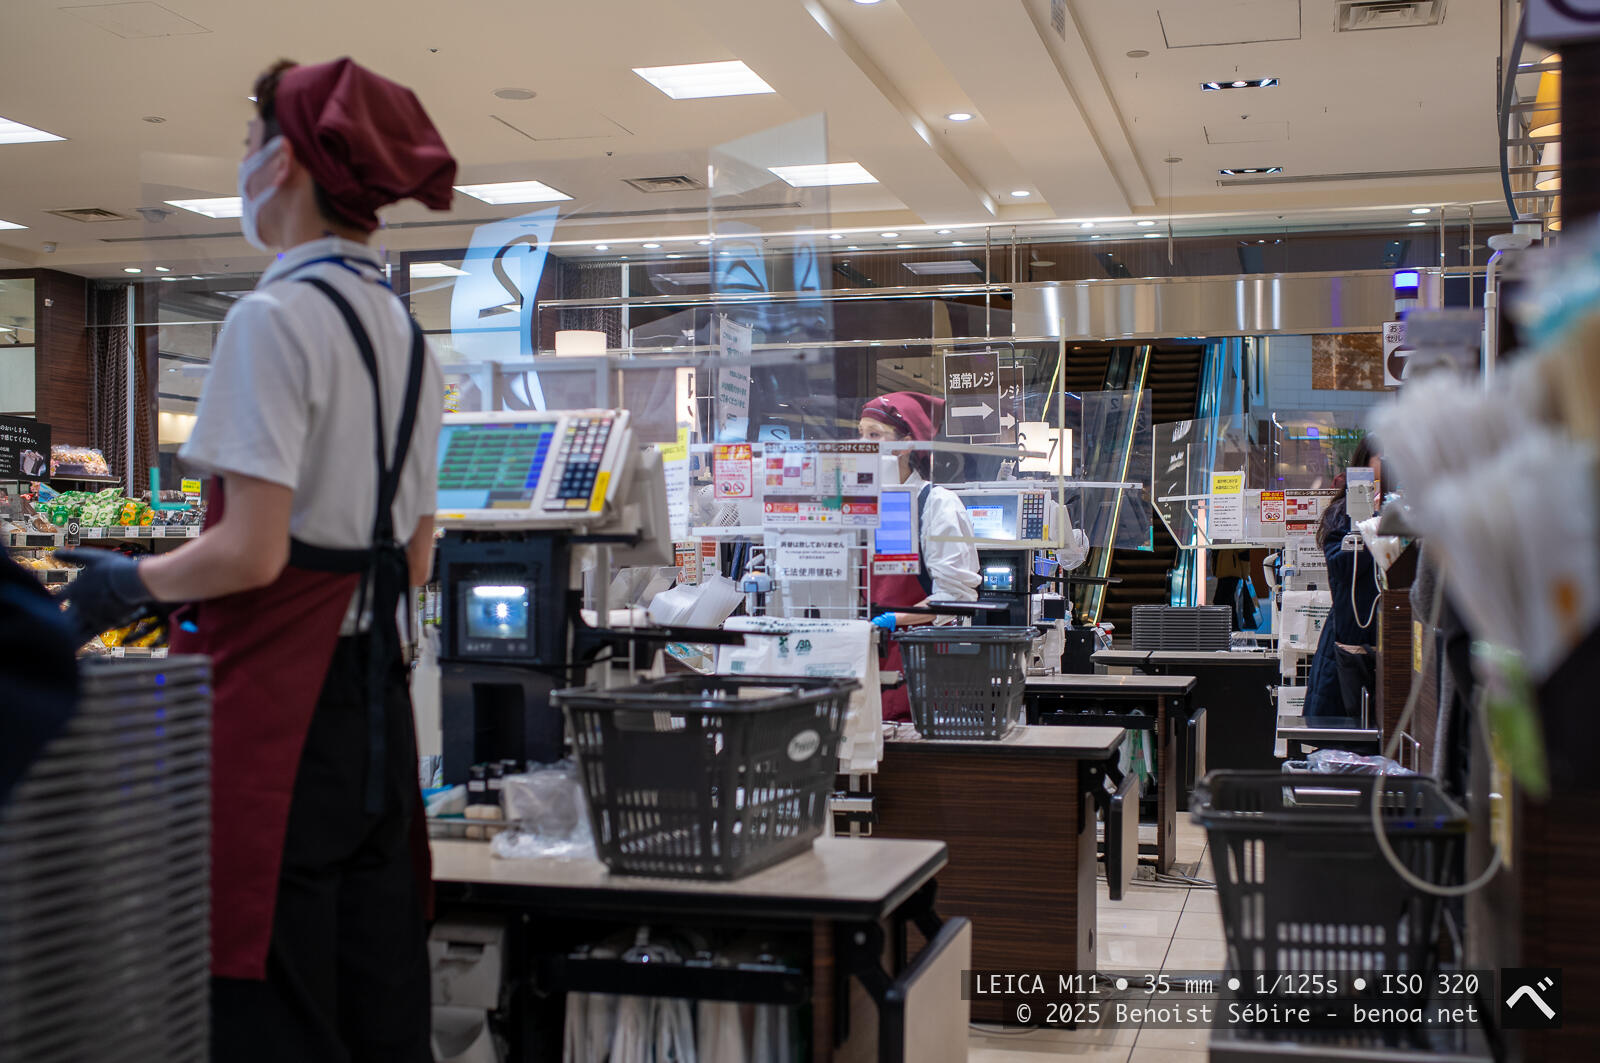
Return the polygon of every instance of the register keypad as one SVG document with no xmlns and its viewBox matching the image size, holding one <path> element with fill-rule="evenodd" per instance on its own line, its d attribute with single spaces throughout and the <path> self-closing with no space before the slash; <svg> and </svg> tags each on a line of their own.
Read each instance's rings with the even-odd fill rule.
<svg viewBox="0 0 1600 1063">
<path fill-rule="evenodd" d="M 1024 540 L 1038 540 L 1044 537 L 1045 512 L 1046 508 L 1046 494 L 1042 492 L 1023 492 L 1019 537 Z"/>
<path fill-rule="evenodd" d="M 588 508 L 608 441 L 612 423 L 608 417 L 570 418 L 557 454 L 560 479 L 544 505 L 546 510 L 582 510 Z"/>
</svg>

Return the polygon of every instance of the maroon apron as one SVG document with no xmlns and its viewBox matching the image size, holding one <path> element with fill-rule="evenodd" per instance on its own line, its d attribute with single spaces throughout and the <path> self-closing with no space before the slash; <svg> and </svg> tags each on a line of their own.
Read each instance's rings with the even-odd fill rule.
<svg viewBox="0 0 1600 1063">
<path fill-rule="evenodd" d="M 919 576 L 909 575 L 874 577 L 872 584 L 874 608 L 886 612 L 912 612 L 928 598 L 929 592 L 924 586 Z M 881 694 L 883 719 L 887 721 L 909 721 L 911 717 L 907 685 L 903 682 L 896 687 L 884 689 Z M 902 651 L 899 643 L 891 638 L 880 657 L 879 670 L 902 672 Z"/>
<path fill-rule="evenodd" d="M 173 616 L 172 653 L 202 653 L 211 657 L 213 674 L 212 847 L 212 975 L 227 978 L 263 980 L 272 930 L 283 850 L 297 771 L 307 733 L 352 596 L 372 582 L 372 661 L 388 665 L 376 648 L 380 638 L 391 649 L 399 641 L 394 629 L 392 504 L 409 440 L 421 375 L 423 343 L 415 324 L 406 399 L 394 462 L 387 462 L 374 356 L 369 339 L 348 303 L 328 285 L 313 278 L 310 282 L 331 298 L 349 324 L 372 381 L 377 418 L 379 488 L 373 547 L 354 551 L 322 550 L 292 542 L 289 563 L 271 585 L 190 605 Z M 431 866 L 420 794 L 412 824 L 413 862 L 425 902 L 431 908 Z M 204 526 L 220 522 L 225 511 L 225 487 L 218 477 Z M 378 756 L 368 759 L 369 791 L 382 780 L 372 776 Z M 386 577 L 377 577 L 381 556 Z"/>
</svg>

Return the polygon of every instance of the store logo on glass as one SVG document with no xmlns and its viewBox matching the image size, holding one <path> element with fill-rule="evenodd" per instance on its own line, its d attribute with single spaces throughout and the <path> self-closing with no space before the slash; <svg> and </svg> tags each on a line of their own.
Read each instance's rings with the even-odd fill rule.
<svg viewBox="0 0 1600 1063">
<path fill-rule="evenodd" d="M 1502 1028 L 1509 1029 L 1541 1030 L 1561 1028 L 1561 968 L 1508 968 L 1502 970 L 1500 984 L 1502 1002 L 1500 1012 Z"/>
</svg>

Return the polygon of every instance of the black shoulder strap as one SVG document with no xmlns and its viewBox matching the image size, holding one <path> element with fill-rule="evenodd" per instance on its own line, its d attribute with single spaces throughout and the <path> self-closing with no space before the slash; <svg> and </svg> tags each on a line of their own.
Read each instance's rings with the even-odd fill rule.
<svg viewBox="0 0 1600 1063">
<path fill-rule="evenodd" d="M 373 394 L 375 429 L 375 453 L 378 476 L 376 513 L 374 519 L 374 542 L 392 541 L 395 537 L 392 510 L 414 427 L 424 364 L 424 339 L 419 326 L 411 318 L 412 340 L 405 395 L 397 428 L 395 453 L 391 463 L 388 454 L 376 354 L 368 332 L 350 304 L 331 284 L 321 278 L 307 277 L 304 281 L 320 290 L 333 304 L 347 325 L 369 377 Z"/>
<path fill-rule="evenodd" d="M 924 544 L 926 534 L 924 521 L 927 502 L 933 485 L 926 482 L 918 492 L 917 509 L 917 549 L 919 564 L 918 578 L 923 590 L 927 595 L 932 593 L 932 579 L 926 564 Z"/>
</svg>

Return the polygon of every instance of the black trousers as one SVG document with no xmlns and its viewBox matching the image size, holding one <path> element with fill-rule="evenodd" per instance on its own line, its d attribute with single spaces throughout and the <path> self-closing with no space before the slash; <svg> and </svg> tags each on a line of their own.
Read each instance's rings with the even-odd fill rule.
<svg viewBox="0 0 1600 1063">
<path fill-rule="evenodd" d="M 365 812 L 365 778 L 368 760 L 367 701 L 362 687 L 366 671 L 367 637 L 341 638 L 312 719 L 296 777 L 265 981 L 212 978 L 212 1060 L 216 1063 L 430 1063 L 430 989 L 423 904 L 414 877 L 409 838 L 416 803 L 416 747 L 405 673 L 398 665 L 388 676 L 384 800 L 379 814 Z"/>
</svg>

